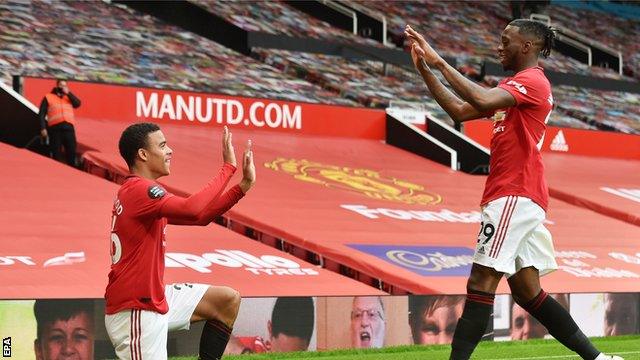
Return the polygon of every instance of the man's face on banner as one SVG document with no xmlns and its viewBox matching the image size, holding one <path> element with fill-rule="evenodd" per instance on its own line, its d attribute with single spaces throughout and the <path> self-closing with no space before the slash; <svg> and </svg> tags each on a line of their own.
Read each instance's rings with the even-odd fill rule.
<svg viewBox="0 0 640 360">
<path fill-rule="evenodd" d="M 351 317 L 351 342 L 353 348 L 381 348 L 384 344 L 385 330 L 384 311 L 382 306 L 378 297 L 355 297 L 353 303 Z"/>
<path fill-rule="evenodd" d="M 36 339 L 34 346 L 37 360 L 93 360 L 93 351 L 94 337 L 92 325 L 88 313 L 82 312 L 66 320 L 59 319 L 44 326 L 44 330 L 41 339 Z"/>
</svg>

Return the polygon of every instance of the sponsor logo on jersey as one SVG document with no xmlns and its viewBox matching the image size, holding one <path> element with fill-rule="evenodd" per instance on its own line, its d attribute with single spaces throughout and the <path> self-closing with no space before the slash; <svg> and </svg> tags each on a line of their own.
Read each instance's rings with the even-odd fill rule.
<svg viewBox="0 0 640 360">
<path fill-rule="evenodd" d="M 494 124 L 498 122 L 504 121 L 506 117 L 506 111 L 502 110 L 498 111 L 496 111 L 491 119 L 493 120 Z"/>
<path fill-rule="evenodd" d="M 494 127 L 492 131 L 494 134 L 505 131 L 505 127 L 506 126 L 502 125 L 504 120 L 506 119 L 506 111 L 502 110 L 495 112 L 492 118 Z"/>
<path fill-rule="evenodd" d="M 151 199 L 155 199 L 162 198 L 166 193 L 166 191 L 159 185 L 153 185 L 149 187 L 148 191 L 148 195 Z"/>
<path fill-rule="evenodd" d="M 507 85 L 511 85 L 515 87 L 519 92 L 526 95 L 527 93 L 527 91 L 525 87 L 521 84 L 513 80 L 511 80 L 507 82 Z"/>
<path fill-rule="evenodd" d="M 465 247 L 446 247 L 424 246 L 394 245 L 378 245 L 348 244 L 347 246 L 357 250 L 379 258 L 387 262 L 423 276 L 468 276 L 473 260 L 473 250 Z"/>
<path fill-rule="evenodd" d="M 404 180 L 391 177 L 386 177 L 374 170 L 323 164 L 306 160 L 278 158 L 263 165 L 272 170 L 282 172 L 291 176 L 297 180 L 317 185 L 351 192 L 355 192 L 373 199 L 422 205 L 434 205 L 442 202 L 442 197 L 438 194 L 427 191 L 423 186 Z"/>
<path fill-rule="evenodd" d="M 554 151 L 567 152 L 569 149 L 569 147 L 562 130 L 560 130 L 556 135 L 552 141 L 551 146 L 550 144 L 550 149 Z"/>
</svg>

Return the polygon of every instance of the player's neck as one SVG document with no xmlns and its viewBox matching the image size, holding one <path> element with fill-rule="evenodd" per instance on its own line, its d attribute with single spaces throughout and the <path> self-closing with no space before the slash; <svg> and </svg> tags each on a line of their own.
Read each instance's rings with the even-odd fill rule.
<svg viewBox="0 0 640 360">
<path fill-rule="evenodd" d="M 144 167 L 132 167 L 129 172 L 133 175 L 148 179 L 153 181 L 157 180 L 160 176 L 148 168 Z"/>
<path fill-rule="evenodd" d="M 527 59 L 523 59 L 523 62 L 517 66 L 516 66 L 514 70 L 516 73 L 520 72 L 529 68 L 536 67 L 538 66 L 538 59 L 536 58 L 525 58 Z"/>
</svg>

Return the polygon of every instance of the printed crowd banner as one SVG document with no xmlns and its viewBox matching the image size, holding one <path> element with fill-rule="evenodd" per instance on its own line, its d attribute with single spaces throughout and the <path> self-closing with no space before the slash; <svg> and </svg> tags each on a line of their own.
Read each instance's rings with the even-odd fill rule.
<svg viewBox="0 0 640 360">
<path fill-rule="evenodd" d="M 125 122 L 143 121 L 163 124 L 178 124 L 186 126 L 195 126 L 220 127 L 224 125 L 256 131 L 269 131 L 287 133 L 293 135 L 306 134 L 376 139 L 384 139 L 385 114 L 383 110 L 252 98 L 174 90 L 166 90 L 84 82 L 68 81 L 70 90 L 82 100 L 82 106 L 75 110 L 76 117 Z M 55 85 L 55 80 L 29 77 L 24 77 L 24 97 L 37 106 L 43 98 Z"/>
<path fill-rule="evenodd" d="M 419 345 L 450 344 L 457 321 L 462 312 L 464 296 L 437 295 L 433 296 L 367 296 L 345 297 L 280 297 L 248 298 L 243 300 L 225 355 L 241 354 L 342 349 L 363 349 L 415 344 Z M 3 340 L 5 354 L 18 359 L 33 359 L 46 353 L 53 359 L 61 349 L 52 331 L 57 335 L 71 336 L 67 329 L 71 329 L 77 336 L 75 341 L 68 344 L 66 350 L 80 359 L 115 359 L 115 351 L 107 335 L 104 323 L 104 301 L 89 299 L 40 299 L 35 300 L 0 300 L 0 336 Z M 640 334 L 640 293 L 602 293 L 570 294 L 550 294 L 570 313 L 587 336 L 611 336 Z M 506 295 L 498 295 L 494 305 L 494 316 L 487 327 L 483 341 L 503 341 L 551 338 L 544 326 L 538 322 Z M 192 324 L 189 330 L 168 333 L 168 356 L 194 356 L 198 353 L 199 339 L 203 326 L 201 322 Z"/>
</svg>

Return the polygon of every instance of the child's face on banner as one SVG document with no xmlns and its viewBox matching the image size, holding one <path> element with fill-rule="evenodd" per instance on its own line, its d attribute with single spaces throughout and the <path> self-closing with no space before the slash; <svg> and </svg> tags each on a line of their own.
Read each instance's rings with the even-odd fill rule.
<svg viewBox="0 0 640 360">
<path fill-rule="evenodd" d="M 36 340 L 35 344 L 36 360 L 54 360 L 71 358 L 81 360 L 89 360 L 93 359 L 93 346 L 94 340 L 93 329 L 88 314 L 82 312 L 66 320 L 59 319 L 50 324 L 45 325 L 42 338 Z"/>
</svg>

